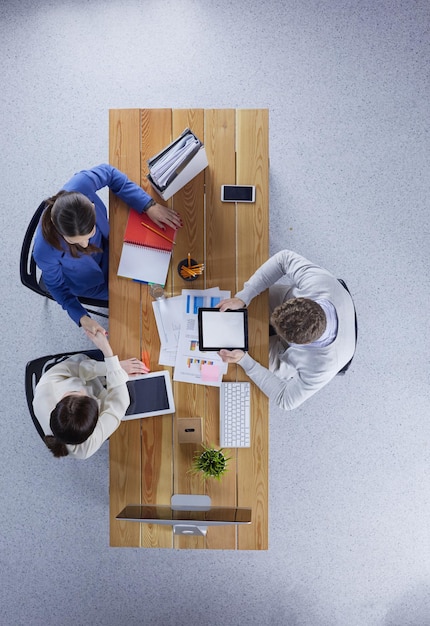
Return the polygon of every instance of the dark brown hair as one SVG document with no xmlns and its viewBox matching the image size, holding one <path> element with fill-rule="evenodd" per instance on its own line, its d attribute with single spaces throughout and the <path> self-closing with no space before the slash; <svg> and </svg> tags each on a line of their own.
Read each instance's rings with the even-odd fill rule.
<svg viewBox="0 0 430 626">
<path fill-rule="evenodd" d="M 56 457 L 68 456 L 68 452 L 66 444 L 76 445 L 82 443 L 87 440 L 94 430 L 98 420 L 99 412 L 97 401 L 93 398 L 86 396 L 70 394 L 61 399 L 51 413 L 50 418 L 50 426 L 53 436 L 49 435 L 44 439 L 47 446 Z"/>
<path fill-rule="evenodd" d="M 271 323 L 279 336 L 289 343 L 304 344 L 310 343 L 321 337 L 325 330 L 327 323 L 325 313 L 321 306 L 311 299 L 301 298 L 291 298 L 275 308 L 271 316 Z"/>
<path fill-rule="evenodd" d="M 60 191 L 59 193 L 46 200 L 46 207 L 41 220 L 42 233 L 45 240 L 50 244 L 57 249 L 62 250 L 60 238 L 83 236 L 88 235 L 93 229 L 96 222 L 96 218 L 94 206 L 84 194 L 77 192 Z M 90 244 L 85 248 L 77 244 L 71 244 L 66 242 L 69 247 L 70 254 L 74 257 L 78 257 L 81 254 L 89 254 L 101 251 L 98 247 Z"/>
</svg>

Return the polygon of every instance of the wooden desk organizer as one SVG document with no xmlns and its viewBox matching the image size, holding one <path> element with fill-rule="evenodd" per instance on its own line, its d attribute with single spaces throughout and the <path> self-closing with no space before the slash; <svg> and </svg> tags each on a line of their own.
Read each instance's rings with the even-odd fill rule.
<svg viewBox="0 0 430 626">
<path fill-rule="evenodd" d="M 203 439 L 203 422 L 202 417 L 191 417 L 187 418 L 178 418 L 177 423 L 178 441 L 180 444 L 195 443 L 202 443 Z"/>
</svg>

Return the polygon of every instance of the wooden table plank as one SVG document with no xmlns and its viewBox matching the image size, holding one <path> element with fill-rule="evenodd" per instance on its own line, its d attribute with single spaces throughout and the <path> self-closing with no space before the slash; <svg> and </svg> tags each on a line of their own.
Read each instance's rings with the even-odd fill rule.
<svg viewBox="0 0 430 626">
<path fill-rule="evenodd" d="M 174 195 L 173 205 L 175 210 L 180 213 L 184 226 L 179 232 L 172 262 L 174 288 L 176 293 L 180 294 L 183 289 L 204 289 L 204 276 L 200 276 L 197 280 L 190 282 L 184 281 L 177 272 L 177 264 L 190 253 L 192 258 L 199 262 L 204 262 L 204 187 L 205 173 L 201 172 Z M 174 447 L 174 493 L 195 494 L 205 494 L 205 487 L 199 476 L 194 476 L 190 472 L 194 452 L 199 449 L 199 445 L 179 444 L 175 427 Z M 205 392 L 204 387 L 181 382 L 174 382 L 174 394 L 181 402 L 175 417 L 175 426 L 180 417 L 203 417 L 203 427 L 205 431 Z M 188 127 L 202 140 L 204 131 L 204 111 L 200 109 L 177 109 L 172 111 L 172 120 L 173 136 L 178 136 Z M 175 548 L 203 548 L 205 544 L 205 538 L 193 536 L 176 536 L 174 542 Z"/>
<path fill-rule="evenodd" d="M 151 504 L 169 504 L 173 489 L 172 472 L 173 458 L 172 445 L 173 419 L 172 415 L 165 415 L 140 420 L 141 426 L 142 485 L 141 502 Z M 167 206 L 172 202 L 163 200 L 153 189 L 147 178 L 148 170 L 147 159 L 156 154 L 172 141 L 171 109 L 142 109 L 141 114 L 141 176 L 140 183 L 143 188 L 162 205 Z M 148 286 L 141 285 L 141 307 L 142 321 L 141 334 L 143 348 L 149 353 L 151 371 L 163 369 L 158 365 L 160 342 L 156 325 Z M 171 528 L 158 525 L 141 524 L 141 547 L 174 547 Z M 172 271 L 169 270 L 165 289 L 168 294 L 172 294 Z"/>
<path fill-rule="evenodd" d="M 206 273 L 206 287 L 217 286 L 235 293 L 236 241 L 236 204 L 221 202 L 220 193 L 221 184 L 235 184 L 236 174 L 235 151 L 235 112 L 232 108 L 224 110 L 207 110 L 205 116 L 205 147 L 209 165 L 206 171 Z"/>
<path fill-rule="evenodd" d="M 206 257 L 206 287 L 215 287 L 235 293 L 236 205 L 221 203 L 220 190 L 222 184 L 235 184 L 236 176 L 235 148 L 236 122 L 234 109 L 212 110 L 205 111 L 205 146 L 209 165 L 206 171 L 206 224 L 205 235 Z M 214 505 L 237 506 L 236 479 L 236 450 L 227 450 L 226 454 L 231 457 L 228 471 L 220 481 L 208 481 L 207 492 Z M 207 387 L 206 412 L 206 435 L 208 443 L 219 446 L 219 389 Z M 236 528 L 232 527 L 208 528 L 207 548 L 235 549 L 236 544 Z M 235 380 L 237 367 L 229 366 L 228 373 L 224 376 L 224 380 Z"/>
<path fill-rule="evenodd" d="M 140 546 L 140 529 L 138 524 L 116 521 L 115 516 L 128 504 L 140 501 L 141 478 L 140 424 L 138 420 L 123 422 L 120 427 L 111 437 L 109 443 L 110 465 L 110 546 Z M 127 206 L 111 193 L 109 207 L 111 227 L 110 238 L 109 303 L 109 337 L 112 346 L 121 359 L 140 355 L 140 321 L 135 311 L 140 309 L 140 284 L 118 278 L 116 273 L 122 244 L 122 240 L 128 214 Z M 124 173 L 135 182 L 140 183 L 140 140 L 139 136 L 140 116 L 138 108 L 124 112 L 110 111 L 109 162 Z"/>
<path fill-rule="evenodd" d="M 188 251 L 197 262 L 204 262 L 204 188 L 205 172 L 203 171 L 176 193 L 173 197 L 173 207 L 181 216 L 183 223 L 183 228 L 179 230 L 175 247 L 172 258 L 172 264 L 174 291 L 175 295 L 179 295 L 183 288 L 189 288 L 200 289 L 204 288 L 204 276 L 199 276 L 194 282 L 186 282 L 178 275 L 177 270 L 178 263 L 187 257 Z M 173 136 L 177 137 L 183 132 L 185 128 L 189 128 L 203 141 L 203 127 L 204 113 L 202 109 L 181 109 L 172 111 L 172 122 Z"/>
<path fill-rule="evenodd" d="M 242 204 L 238 206 L 238 218 L 237 270 L 238 288 L 242 288 L 244 282 L 268 258 L 268 158 L 268 110 L 238 110 L 237 115 L 237 184 L 256 184 L 256 203 L 251 205 Z M 253 521 L 251 525 L 239 528 L 239 549 L 267 549 L 268 505 L 268 399 L 252 384 L 252 415 L 251 448 L 239 450 L 238 457 L 238 470 L 240 477 L 238 484 L 238 502 L 240 506 L 251 506 L 253 511 Z M 252 302 L 249 308 L 249 331 L 252 338 L 250 352 L 262 365 L 267 365 L 268 355 L 268 301 L 267 294 L 263 294 Z"/>
</svg>

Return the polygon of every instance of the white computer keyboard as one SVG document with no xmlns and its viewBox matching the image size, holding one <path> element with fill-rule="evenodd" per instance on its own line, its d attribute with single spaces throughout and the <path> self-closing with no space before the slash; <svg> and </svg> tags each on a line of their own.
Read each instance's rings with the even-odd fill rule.
<svg viewBox="0 0 430 626">
<path fill-rule="evenodd" d="M 243 447 L 250 447 L 250 382 L 222 382 L 220 388 L 220 446 L 236 448 Z"/>
</svg>

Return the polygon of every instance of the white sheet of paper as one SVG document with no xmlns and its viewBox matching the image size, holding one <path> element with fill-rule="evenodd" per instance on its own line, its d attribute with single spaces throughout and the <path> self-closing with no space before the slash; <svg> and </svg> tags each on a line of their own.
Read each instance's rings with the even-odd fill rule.
<svg viewBox="0 0 430 626">
<path fill-rule="evenodd" d="M 216 352 L 200 352 L 198 342 L 198 307 L 213 307 L 220 300 L 230 297 L 230 291 L 220 291 L 218 287 L 205 290 L 183 290 L 182 293 L 184 297 L 182 319 L 175 365 L 173 380 L 195 384 L 202 384 L 212 386 L 220 386 L 223 374 L 227 372 L 228 364 L 223 362 Z"/>
<path fill-rule="evenodd" d="M 117 274 L 120 276 L 144 282 L 164 285 L 165 283 L 170 263 L 171 255 L 170 253 L 132 244 L 124 242 Z"/>
<path fill-rule="evenodd" d="M 182 317 L 183 305 L 183 295 L 157 300 L 152 302 L 156 322 L 161 344 L 165 348 L 177 349 L 179 335 Z"/>
</svg>

